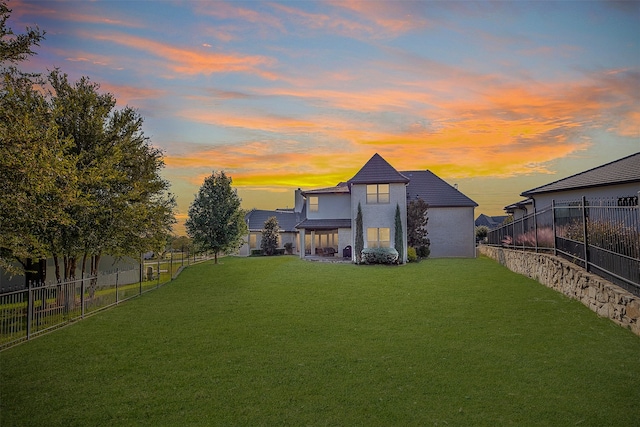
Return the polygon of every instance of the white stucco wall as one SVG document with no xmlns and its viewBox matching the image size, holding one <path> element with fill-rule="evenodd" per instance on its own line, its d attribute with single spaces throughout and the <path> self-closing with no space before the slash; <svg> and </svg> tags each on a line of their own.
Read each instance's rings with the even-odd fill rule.
<svg viewBox="0 0 640 427">
<path fill-rule="evenodd" d="M 312 194 L 307 197 L 307 219 L 350 219 L 350 195 L 346 193 L 330 194 Z M 309 197 L 318 197 L 318 212 L 311 212 L 309 205 Z"/>
<path fill-rule="evenodd" d="M 355 248 L 355 237 L 356 229 L 355 222 L 357 215 L 358 202 L 360 202 L 363 218 L 364 247 L 367 248 L 367 228 L 390 228 L 390 247 L 394 247 L 395 223 L 395 216 L 396 206 L 400 207 L 403 231 L 403 250 L 404 258 L 403 262 L 406 262 L 407 245 L 406 238 L 406 220 L 407 214 L 406 189 L 406 185 L 402 183 L 390 184 L 389 193 L 389 203 L 383 204 L 367 204 L 366 199 L 366 185 L 353 185 L 351 189 L 352 235 L 352 241 L 351 245 Z M 355 261 L 355 250 L 353 256 Z"/>
<path fill-rule="evenodd" d="M 580 200 L 583 195 L 588 199 L 607 199 L 623 197 L 630 197 L 637 196 L 640 191 L 640 184 L 636 183 L 630 184 L 616 185 L 592 188 L 581 189 L 544 194 L 534 195 L 536 210 L 540 210 L 551 205 L 553 199 L 557 202 L 564 201 L 573 201 Z"/>
<path fill-rule="evenodd" d="M 475 257 L 475 240 L 474 207 L 461 207 L 439 208 L 429 207 L 427 215 L 429 219 L 427 225 L 428 237 L 431 243 L 430 247 L 431 251 L 430 257 L 434 258 L 449 257 L 467 257 L 471 258 Z"/>
</svg>

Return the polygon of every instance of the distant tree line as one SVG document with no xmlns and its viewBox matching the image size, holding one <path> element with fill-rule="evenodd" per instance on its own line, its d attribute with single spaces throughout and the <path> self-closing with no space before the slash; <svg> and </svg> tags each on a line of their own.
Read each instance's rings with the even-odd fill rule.
<svg viewBox="0 0 640 427">
<path fill-rule="evenodd" d="M 75 276 L 78 267 L 96 274 L 102 253 L 117 256 L 139 253 L 164 247 L 174 221 L 175 198 L 168 192 L 169 183 L 159 175 L 164 164 L 162 151 L 152 146 L 142 130 L 143 118 L 131 107 L 116 109 L 116 98 L 111 93 L 100 93 L 100 85 L 85 77 L 71 83 L 67 75 L 56 69 L 45 75 L 24 73 L 16 66 L 35 53 L 31 50 L 44 39 L 45 32 L 37 28 L 27 28 L 25 34 L 16 35 L 6 24 L 11 12 L 5 3 L 0 3 L 0 226 L 0 266 L 11 273 L 26 274 L 27 280 L 44 278 L 43 259 L 54 258 L 56 278 L 60 281 Z"/>
</svg>

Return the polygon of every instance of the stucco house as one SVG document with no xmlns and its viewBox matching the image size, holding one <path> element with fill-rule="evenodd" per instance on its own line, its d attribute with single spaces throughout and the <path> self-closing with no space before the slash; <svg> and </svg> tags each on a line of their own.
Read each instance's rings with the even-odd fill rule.
<svg viewBox="0 0 640 427">
<path fill-rule="evenodd" d="M 638 198 L 640 194 L 640 152 L 639 152 L 617 160 L 521 193 L 526 199 L 505 207 L 506 212 L 513 214 L 515 219 L 548 208 L 553 203 L 579 201 L 583 197 L 591 203 L 606 203 L 610 205 L 625 206 L 638 206 Z"/>
<path fill-rule="evenodd" d="M 299 189 L 295 191 L 295 206 L 293 210 L 253 211 L 247 215 L 250 233 L 241 253 L 248 255 L 254 246 L 259 248 L 259 234 L 267 217 L 276 215 L 280 224 L 282 240 L 295 239 L 294 252 L 301 257 L 329 256 L 344 257 L 354 260 L 355 234 L 358 203 L 362 209 L 364 247 L 394 247 L 396 205 L 399 206 L 403 233 L 403 252 L 406 262 L 407 244 L 407 202 L 420 197 L 429 204 L 427 229 L 429 233 L 432 257 L 475 257 L 474 210 L 476 203 L 428 170 L 399 172 L 377 153 L 350 179 L 331 187 L 303 191 Z M 290 226 L 294 219 L 299 220 L 294 227 L 296 231 L 291 231 Z"/>
</svg>

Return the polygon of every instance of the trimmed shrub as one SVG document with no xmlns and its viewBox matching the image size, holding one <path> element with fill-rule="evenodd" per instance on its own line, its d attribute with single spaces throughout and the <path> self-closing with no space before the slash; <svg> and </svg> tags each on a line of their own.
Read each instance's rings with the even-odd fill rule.
<svg viewBox="0 0 640 427">
<path fill-rule="evenodd" d="M 293 243 L 289 242 L 288 242 L 284 244 L 284 247 L 286 254 L 293 254 Z"/>
<path fill-rule="evenodd" d="M 418 260 L 416 249 L 412 247 L 408 247 L 407 252 L 407 261 L 410 262 L 417 262 Z"/>
<path fill-rule="evenodd" d="M 252 249 L 251 252 L 251 256 L 262 256 L 262 250 L 260 249 Z"/>
<path fill-rule="evenodd" d="M 361 251 L 362 257 L 362 261 L 366 264 L 394 264 L 398 262 L 399 255 L 397 250 L 393 248 L 366 248 Z"/>
<path fill-rule="evenodd" d="M 420 259 L 427 258 L 429 257 L 430 253 L 430 249 L 429 245 L 424 245 L 426 246 L 420 246 L 417 250 L 417 255 Z"/>
</svg>

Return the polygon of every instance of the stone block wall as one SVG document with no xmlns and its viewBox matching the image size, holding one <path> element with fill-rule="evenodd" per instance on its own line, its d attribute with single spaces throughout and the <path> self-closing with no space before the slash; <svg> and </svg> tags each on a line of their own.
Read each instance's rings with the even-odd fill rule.
<svg viewBox="0 0 640 427">
<path fill-rule="evenodd" d="M 624 327 L 628 328 L 640 337 L 640 298 L 602 278 L 598 276 L 587 272 L 582 268 L 563 259 L 552 255 L 480 245 L 477 251 L 497 261 L 512 271 L 529 277 L 569 297 L 580 301 L 600 316 L 607 317 Z"/>
</svg>

